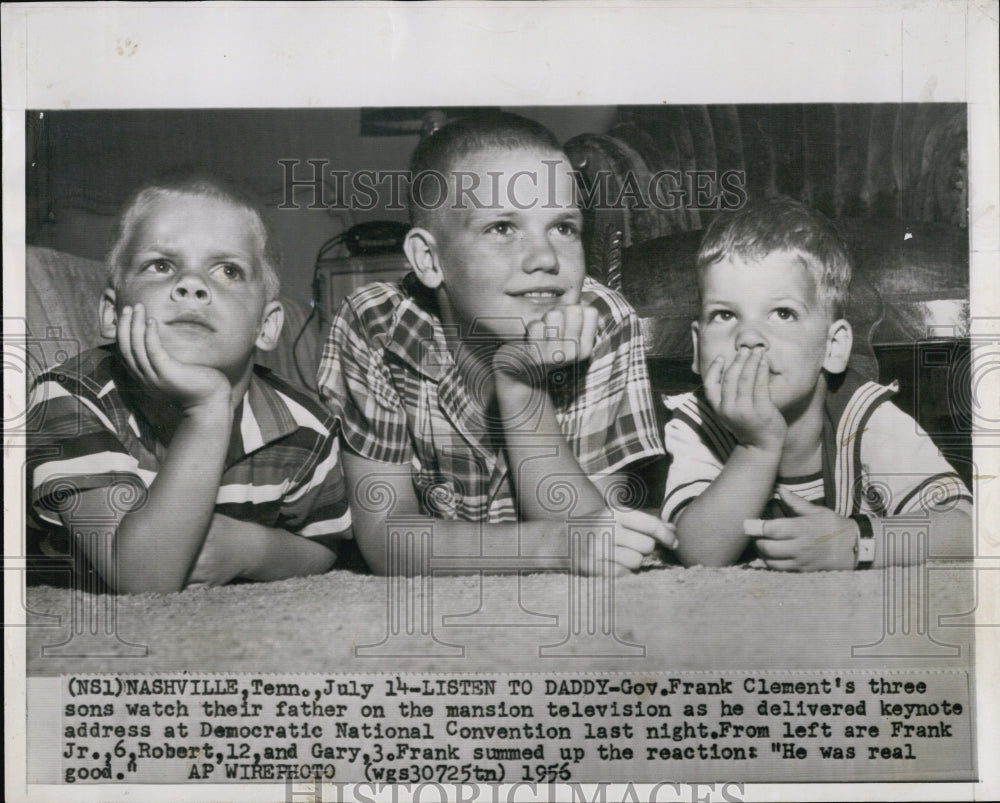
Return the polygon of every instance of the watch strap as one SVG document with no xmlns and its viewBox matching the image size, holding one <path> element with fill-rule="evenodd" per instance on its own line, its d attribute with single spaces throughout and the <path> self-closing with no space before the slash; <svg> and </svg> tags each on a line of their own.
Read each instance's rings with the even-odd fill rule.
<svg viewBox="0 0 1000 803">
<path fill-rule="evenodd" d="M 855 569 L 865 569 L 873 567 L 875 556 L 875 543 L 873 522 L 871 517 L 865 514 L 857 514 L 850 517 L 858 525 L 858 534 L 854 549 L 856 561 Z"/>
</svg>

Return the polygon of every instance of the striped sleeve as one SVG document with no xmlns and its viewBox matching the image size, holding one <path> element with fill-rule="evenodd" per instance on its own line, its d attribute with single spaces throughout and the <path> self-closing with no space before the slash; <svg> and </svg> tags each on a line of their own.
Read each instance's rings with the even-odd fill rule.
<svg viewBox="0 0 1000 803">
<path fill-rule="evenodd" d="M 890 401 L 880 405 L 869 418 L 861 440 L 861 463 L 864 468 L 862 502 L 871 512 L 884 516 L 941 511 L 961 507 L 971 511 L 972 496 L 956 472 L 943 456 L 928 434 L 908 415 Z"/>
<path fill-rule="evenodd" d="M 664 397 L 663 401 L 671 412 L 671 418 L 664 428 L 664 444 L 672 459 L 667 478 L 661 516 L 665 521 L 674 522 L 686 506 L 709 487 L 723 469 L 726 457 L 733 447 L 733 439 L 730 433 L 721 426 L 708 407 L 692 393 Z"/>
<path fill-rule="evenodd" d="M 347 502 L 348 498 L 339 460 L 339 446 L 336 438 L 331 435 L 323 439 L 307 472 L 300 474 L 297 486 L 292 488 L 283 497 L 277 526 L 306 537 L 313 538 L 332 536 L 339 539 L 349 539 L 351 535 L 351 518 Z"/>
<path fill-rule="evenodd" d="M 71 508 L 74 495 L 82 491 L 125 484 L 147 488 L 156 474 L 128 451 L 115 425 L 118 416 L 101 401 L 105 395 L 113 392 L 113 385 L 102 388 L 71 374 L 51 372 L 42 376 L 30 392 L 28 416 L 35 433 L 28 448 L 28 482 L 30 497 L 30 515 L 37 526 L 62 525 L 62 513 Z"/>
<path fill-rule="evenodd" d="M 381 349 L 374 341 L 378 332 L 388 330 L 395 307 L 385 285 L 373 284 L 352 295 L 343 305 L 334 320 L 323 350 L 318 379 L 320 393 L 329 410 L 339 422 L 341 436 L 348 449 L 360 456 L 385 463 L 401 464 L 411 462 L 412 448 L 407 427 L 405 410 L 393 383 Z"/>
</svg>

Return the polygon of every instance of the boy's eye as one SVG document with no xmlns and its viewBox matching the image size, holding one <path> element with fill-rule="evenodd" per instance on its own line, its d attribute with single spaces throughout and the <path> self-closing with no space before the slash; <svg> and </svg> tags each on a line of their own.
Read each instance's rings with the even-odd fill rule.
<svg viewBox="0 0 1000 803">
<path fill-rule="evenodd" d="M 709 322 L 719 322 L 721 323 L 728 322 L 734 319 L 735 315 L 731 311 L 723 309 L 716 310 L 709 311 L 707 318 Z"/>
<path fill-rule="evenodd" d="M 486 233 L 491 234 L 495 234 L 501 236 L 507 236 L 513 233 L 514 229 L 513 225 L 507 221 L 498 221 L 489 225 L 486 229 Z"/>
<path fill-rule="evenodd" d="M 556 231 L 561 235 L 567 237 L 575 237 L 580 235 L 580 228 L 578 224 L 572 221 L 566 221 L 559 223 L 556 227 Z"/>
<path fill-rule="evenodd" d="M 238 281 L 244 279 L 244 271 L 237 265 L 230 263 L 226 263 L 221 266 L 221 274 L 227 279 L 231 281 Z"/>
<path fill-rule="evenodd" d="M 161 274 L 169 273 L 172 267 L 168 260 L 162 259 L 155 259 L 144 263 L 141 267 L 141 272 L 147 272 Z"/>
<path fill-rule="evenodd" d="M 782 321 L 793 321 L 797 319 L 798 315 L 795 310 L 787 307 L 783 307 L 775 310 L 775 315 Z"/>
</svg>

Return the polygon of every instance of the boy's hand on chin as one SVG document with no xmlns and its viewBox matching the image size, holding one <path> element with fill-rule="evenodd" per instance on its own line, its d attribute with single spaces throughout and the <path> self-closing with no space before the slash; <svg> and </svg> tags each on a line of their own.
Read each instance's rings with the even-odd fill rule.
<svg viewBox="0 0 1000 803">
<path fill-rule="evenodd" d="M 523 341 L 509 342 L 502 345 L 494 358 L 494 365 L 497 371 L 524 381 L 544 379 L 544 375 L 551 371 L 588 359 L 593 351 L 598 323 L 598 314 L 596 308 L 583 304 L 570 304 L 548 311 L 541 320 L 530 322 Z"/>
<path fill-rule="evenodd" d="M 146 318 L 144 307 L 138 303 L 135 307 L 124 307 L 117 321 L 117 340 L 119 351 L 130 370 L 145 386 L 158 390 L 173 400 L 186 411 L 213 404 L 230 404 L 231 385 L 227 377 L 215 368 L 181 362 L 173 358 L 161 344 L 157 321 Z"/>
<path fill-rule="evenodd" d="M 733 362 L 726 366 L 721 355 L 712 362 L 704 377 L 705 397 L 741 445 L 780 452 L 784 445 L 787 425 L 780 411 L 771 399 L 769 384 L 769 368 L 767 356 L 762 348 L 744 348 L 739 349 Z"/>
<path fill-rule="evenodd" d="M 763 521 L 759 528 L 761 533 L 754 536 L 757 550 L 769 568 L 784 571 L 848 570 L 855 568 L 856 558 L 854 552 L 857 534 L 855 523 L 825 507 L 813 504 L 790 492 L 780 488 L 781 500 L 797 515 L 793 517 Z"/>
</svg>

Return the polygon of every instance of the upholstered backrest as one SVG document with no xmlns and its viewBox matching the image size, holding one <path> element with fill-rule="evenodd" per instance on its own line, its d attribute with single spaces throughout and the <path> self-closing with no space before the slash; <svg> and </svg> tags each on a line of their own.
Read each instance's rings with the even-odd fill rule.
<svg viewBox="0 0 1000 803">
<path fill-rule="evenodd" d="M 911 344 L 933 336 L 955 338 L 969 335 L 969 272 L 967 232 L 951 225 L 889 220 L 842 220 L 837 223 L 851 250 L 854 263 L 854 277 L 846 316 L 852 324 L 856 341 L 851 366 L 874 379 L 879 375 L 875 347 L 892 344 Z M 644 242 L 622 250 L 620 272 L 621 290 L 636 309 L 642 323 L 650 357 L 691 363 L 690 324 L 698 312 L 698 293 L 695 260 L 702 232 L 691 230 Z M 615 268 L 599 268 L 602 273 Z"/>
</svg>

